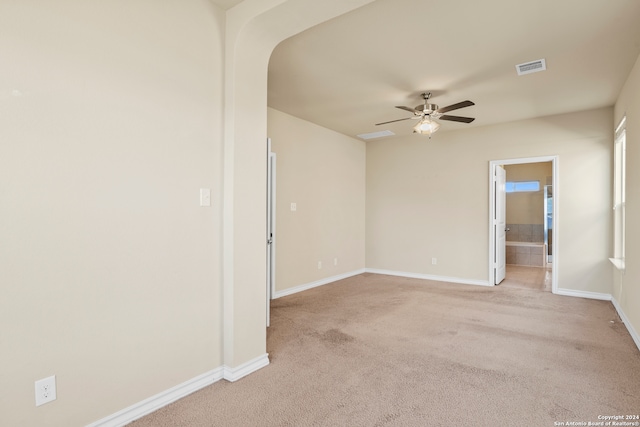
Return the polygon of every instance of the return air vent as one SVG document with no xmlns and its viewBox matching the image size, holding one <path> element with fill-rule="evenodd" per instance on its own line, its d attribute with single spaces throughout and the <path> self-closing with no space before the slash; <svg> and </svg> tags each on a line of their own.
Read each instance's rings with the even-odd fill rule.
<svg viewBox="0 0 640 427">
<path fill-rule="evenodd" d="M 356 135 L 360 138 L 365 140 L 378 138 L 382 137 L 396 135 L 392 131 L 386 130 L 382 131 L 375 132 L 371 133 L 361 134 Z"/>
<path fill-rule="evenodd" d="M 545 59 L 542 59 L 534 61 L 516 65 L 516 68 L 518 75 L 523 75 L 532 73 L 546 70 L 546 64 Z"/>
</svg>

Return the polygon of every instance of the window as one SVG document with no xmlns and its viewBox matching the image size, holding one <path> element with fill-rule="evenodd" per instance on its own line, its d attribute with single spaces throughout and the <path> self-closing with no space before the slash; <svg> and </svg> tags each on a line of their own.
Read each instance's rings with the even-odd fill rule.
<svg viewBox="0 0 640 427">
<path fill-rule="evenodd" d="M 535 192 L 540 191 L 540 181 L 521 181 L 519 182 L 506 182 L 506 193 L 521 192 Z"/>
<path fill-rule="evenodd" d="M 626 166 L 626 115 L 617 127 L 615 132 L 614 149 L 614 186 L 613 190 L 614 214 L 614 259 L 612 260 L 617 267 L 622 270 L 624 269 L 625 251 L 625 222 L 626 198 L 625 194 Z"/>
</svg>

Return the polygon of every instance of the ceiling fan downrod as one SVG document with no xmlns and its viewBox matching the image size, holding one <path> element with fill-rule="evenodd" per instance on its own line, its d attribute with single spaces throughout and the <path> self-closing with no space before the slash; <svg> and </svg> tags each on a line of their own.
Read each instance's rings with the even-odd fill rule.
<svg viewBox="0 0 640 427">
<path fill-rule="evenodd" d="M 430 115 L 434 112 L 439 108 L 438 105 L 428 103 L 428 101 L 431 97 L 432 96 L 431 92 L 426 92 L 421 94 L 424 100 L 424 105 L 422 108 L 422 113 L 425 115 Z M 420 110 L 420 106 L 416 106 L 416 110 Z"/>
</svg>

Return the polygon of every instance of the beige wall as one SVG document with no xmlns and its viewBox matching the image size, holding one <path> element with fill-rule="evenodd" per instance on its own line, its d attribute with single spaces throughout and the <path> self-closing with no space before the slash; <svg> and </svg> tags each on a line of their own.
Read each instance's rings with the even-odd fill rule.
<svg viewBox="0 0 640 427">
<path fill-rule="evenodd" d="M 551 162 L 541 162 L 537 163 L 532 163 L 512 165 L 505 165 L 507 181 L 540 181 L 540 190 L 536 192 L 519 192 L 507 193 L 506 198 L 506 220 L 508 224 L 543 224 L 545 216 L 544 213 L 544 188 L 547 178 L 552 176 L 552 166 Z"/>
<path fill-rule="evenodd" d="M 605 293 L 610 293 L 611 265 L 607 259 L 610 255 L 611 214 L 612 108 L 595 110 L 463 130 L 437 133 L 431 140 L 415 135 L 403 138 L 367 142 L 367 159 L 366 264 L 368 268 L 451 277 L 475 281 L 488 281 L 489 189 L 489 162 L 493 160 L 524 158 L 539 156 L 559 156 L 559 225 L 556 236 L 560 242 L 557 265 L 560 288 Z M 433 257 L 437 258 L 437 265 L 430 264 Z"/>
<path fill-rule="evenodd" d="M 265 165 L 267 64 L 272 50 L 281 40 L 318 23 L 373 1 L 247 0 L 225 13 L 207 0 L 156 3 L 151 1 L 97 3 L 68 0 L 49 2 L 0 2 L 0 57 L 6 60 L 0 68 L 0 169 L 0 263 L 0 425 L 86 425 L 224 365 L 233 369 L 265 354 Z M 56 374 L 59 399 L 36 409 L 34 401 L 34 380 Z M 212 207 L 199 207 L 199 188 L 212 189 Z"/>
<path fill-rule="evenodd" d="M 308 27 L 371 1 L 247 0 L 225 14 L 206 0 L 164 3 L 162 9 L 151 1 L 98 3 L 64 0 L 53 2 L 0 2 L 0 57 L 9 59 L 0 68 L 0 229 L 0 343 L 0 425 L 85 425 L 224 364 L 235 367 L 265 352 L 264 235 L 264 141 L 267 135 L 266 80 L 269 53 L 279 41 Z M 609 252 L 609 244 L 597 246 L 603 240 L 600 208 L 582 199 L 607 198 L 600 186 L 610 187 L 610 110 L 604 110 L 473 130 L 471 138 L 489 146 L 490 158 L 560 153 L 562 182 L 576 198 L 564 199 L 560 208 L 574 214 L 562 222 L 563 256 L 571 260 L 560 271 L 566 287 L 585 277 L 575 288 L 598 291 L 611 277 L 602 278 L 601 251 Z M 438 217 L 441 224 L 453 225 L 432 251 L 414 238 L 405 241 L 421 254 L 439 257 L 440 273 L 486 278 L 486 263 L 460 262 L 456 268 L 448 264 L 452 258 L 475 259 L 486 250 L 487 219 L 469 217 L 464 210 L 478 206 L 431 187 L 431 201 L 446 202 L 451 218 Z M 428 215 L 432 210 L 421 200 L 377 191 L 393 185 L 379 181 L 388 172 L 383 168 L 367 176 L 373 219 L 367 223 L 367 266 L 400 267 L 397 256 L 374 243 L 398 243 L 385 237 L 387 224 L 402 232 L 383 208 L 385 198 Z M 455 151 L 471 142 L 467 131 L 436 134 L 451 145 L 442 156 L 486 177 L 489 168 Z M 58 400 L 35 409 L 33 381 L 54 374 L 58 377 Z M 441 180 L 450 172 L 409 159 L 414 175 Z M 198 188 L 212 188 L 212 207 L 198 207 Z M 579 192 L 582 180 L 596 183 L 594 196 Z M 447 239 L 472 243 L 470 248 L 452 251 Z M 374 164 L 381 163 L 379 146 L 373 144 Z M 399 270 L 410 271 L 419 265 L 412 260 Z M 513 135 L 524 136 L 516 145 L 506 142 Z M 541 134 L 547 137 L 541 147 L 532 148 Z M 417 183 L 407 183 L 408 190 L 423 191 Z M 442 231 L 433 229 L 426 237 L 433 240 Z M 407 215 L 412 224 L 425 215 Z"/>
<path fill-rule="evenodd" d="M 276 291 L 282 291 L 292 287 L 311 283 L 323 279 L 364 269 L 365 241 L 365 143 L 270 108 L 268 114 L 268 132 L 272 140 L 272 150 L 277 154 L 276 277 Z M 291 203 L 297 203 L 297 211 L 291 211 Z M 334 258 L 338 258 L 338 264 L 334 265 Z M 319 260 L 322 264 L 322 269 L 318 269 Z"/>
<path fill-rule="evenodd" d="M 122 1 L 104 3 L 63 0 L 52 2 L 1 2 L 0 7 L 0 135 L 0 271 L 0 342 L 0 424 L 10 426 L 76 426 L 88 424 L 221 365 L 221 252 L 223 13 L 206 0 L 184 2 Z M 58 400 L 36 408 L 34 401 L 34 380 L 57 375 Z M 212 207 L 199 207 L 200 187 L 212 189 Z"/>
<path fill-rule="evenodd" d="M 619 122 L 626 113 L 627 118 L 626 155 L 627 164 L 626 171 L 626 268 L 624 275 L 614 268 L 614 278 L 613 295 L 623 310 L 636 333 L 640 333 L 640 220 L 640 215 L 640 56 L 622 90 L 615 107 L 615 125 Z"/>
<path fill-rule="evenodd" d="M 233 368 L 265 354 L 266 349 L 266 215 L 267 74 L 269 57 L 276 45 L 284 39 L 315 25 L 375 0 L 327 0 L 320 2 L 313 0 L 246 0 L 228 11 L 226 17 L 225 71 L 224 202 L 223 212 L 224 224 L 223 280 L 224 310 L 224 364 Z"/>
</svg>

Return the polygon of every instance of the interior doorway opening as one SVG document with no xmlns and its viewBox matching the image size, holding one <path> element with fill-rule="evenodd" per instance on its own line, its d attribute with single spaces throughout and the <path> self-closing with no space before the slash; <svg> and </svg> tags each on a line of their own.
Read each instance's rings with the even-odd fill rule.
<svg viewBox="0 0 640 427">
<path fill-rule="evenodd" d="M 540 289 L 557 293 L 559 260 L 558 255 L 558 211 L 557 207 L 559 198 L 558 177 L 558 156 L 545 156 L 528 158 L 495 160 L 490 162 L 489 263 L 489 284 L 496 285 L 506 278 L 503 283 L 524 282 L 535 280 L 542 280 Z M 499 185 L 497 176 L 502 169 L 506 170 L 504 188 Z M 501 207 L 507 211 L 501 215 L 499 211 Z M 510 200 L 505 200 L 507 193 Z"/>
</svg>

